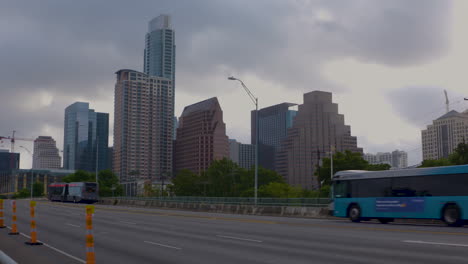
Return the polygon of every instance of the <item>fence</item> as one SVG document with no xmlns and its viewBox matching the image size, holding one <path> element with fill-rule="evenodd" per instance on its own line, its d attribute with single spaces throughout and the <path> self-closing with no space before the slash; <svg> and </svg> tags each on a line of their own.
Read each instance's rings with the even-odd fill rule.
<svg viewBox="0 0 468 264">
<path fill-rule="evenodd" d="M 112 197 L 106 199 L 127 200 L 154 201 L 166 202 L 185 203 L 219 204 L 248 205 L 254 205 L 254 198 L 248 197 L 203 197 L 187 196 L 165 197 L 128 197 Z M 257 205 L 266 206 L 290 206 L 313 207 L 327 207 L 330 202 L 330 198 L 257 198 Z"/>
</svg>

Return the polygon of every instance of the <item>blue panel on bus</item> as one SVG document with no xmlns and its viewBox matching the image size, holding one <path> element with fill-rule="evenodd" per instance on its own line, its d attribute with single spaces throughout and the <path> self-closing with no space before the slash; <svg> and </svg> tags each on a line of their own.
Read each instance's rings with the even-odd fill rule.
<svg viewBox="0 0 468 264">
<path fill-rule="evenodd" d="M 399 198 L 395 197 L 393 198 L 376 198 L 375 203 L 375 211 L 378 212 L 424 212 L 425 206 L 425 198 L 417 197 L 412 198 L 410 197 L 405 197 Z"/>
</svg>

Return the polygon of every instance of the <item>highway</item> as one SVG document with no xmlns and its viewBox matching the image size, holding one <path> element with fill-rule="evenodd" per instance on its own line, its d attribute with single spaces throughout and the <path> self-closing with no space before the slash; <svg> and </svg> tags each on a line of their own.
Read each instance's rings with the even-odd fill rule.
<svg viewBox="0 0 468 264">
<path fill-rule="evenodd" d="M 363 223 L 352 223 L 346 220 L 294 218 L 236 215 L 113 206 L 96 205 L 94 221 L 95 248 L 97 263 L 240 263 L 244 264 L 251 263 L 373 263 L 466 263 L 468 259 L 468 228 L 451 228 L 440 225 L 391 224 L 385 225 L 371 222 Z M 19 263 L 85 263 L 85 204 L 52 203 L 40 200 L 36 209 L 39 241 L 45 242 L 48 246 L 28 246 L 23 243 L 28 239 L 22 236 L 8 236 L 9 229 L 0 229 L 0 249 Z M 29 234 L 29 200 L 18 201 L 18 231 Z M 11 212 L 9 201 L 5 201 L 5 211 L 6 225 L 11 226 Z"/>
</svg>

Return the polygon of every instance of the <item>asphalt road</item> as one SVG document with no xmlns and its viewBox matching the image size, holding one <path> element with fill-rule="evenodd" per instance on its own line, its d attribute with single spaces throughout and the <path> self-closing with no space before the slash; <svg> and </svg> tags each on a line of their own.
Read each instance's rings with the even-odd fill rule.
<svg viewBox="0 0 468 264">
<path fill-rule="evenodd" d="M 243 263 L 341 263 L 468 263 L 468 228 L 453 228 L 435 225 L 390 224 L 386 225 L 375 223 L 352 223 L 345 220 L 334 220 L 234 215 L 168 210 L 134 208 L 97 205 L 94 220 L 95 247 L 97 263 Z M 12 237 L 7 235 L 9 230 L 0 229 L 0 249 L 20 263 L 85 263 L 85 205 L 42 202 L 38 202 L 37 209 L 38 239 L 44 242 L 48 245 L 32 247 L 23 244 L 25 237 Z M 18 201 L 18 228 L 20 232 L 29 233 L 29 201 Z M 10 227 L 10 208 L 6 200 L 6 224 Z"/>
</svg>

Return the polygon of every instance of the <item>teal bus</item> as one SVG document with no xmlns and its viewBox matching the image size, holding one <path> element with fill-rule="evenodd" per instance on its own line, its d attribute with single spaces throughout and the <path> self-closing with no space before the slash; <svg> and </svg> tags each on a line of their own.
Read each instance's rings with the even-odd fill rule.
<svg viewBox="0 0 468 264">
<path fill-rule="evenodd" d="M 468 165 L 457 165 L 457 166 L 405 169 L 382 171 L 340 171 L 333 175 L 332 204 L 333 215 L 339 217 L 346 217 L 355 222 L 366 220 L 376 219 L 385 224 L 399 218 L 424 219 L 441 219 L 450 226 L 462 226 L 468 219 Z"/>
</svg>

